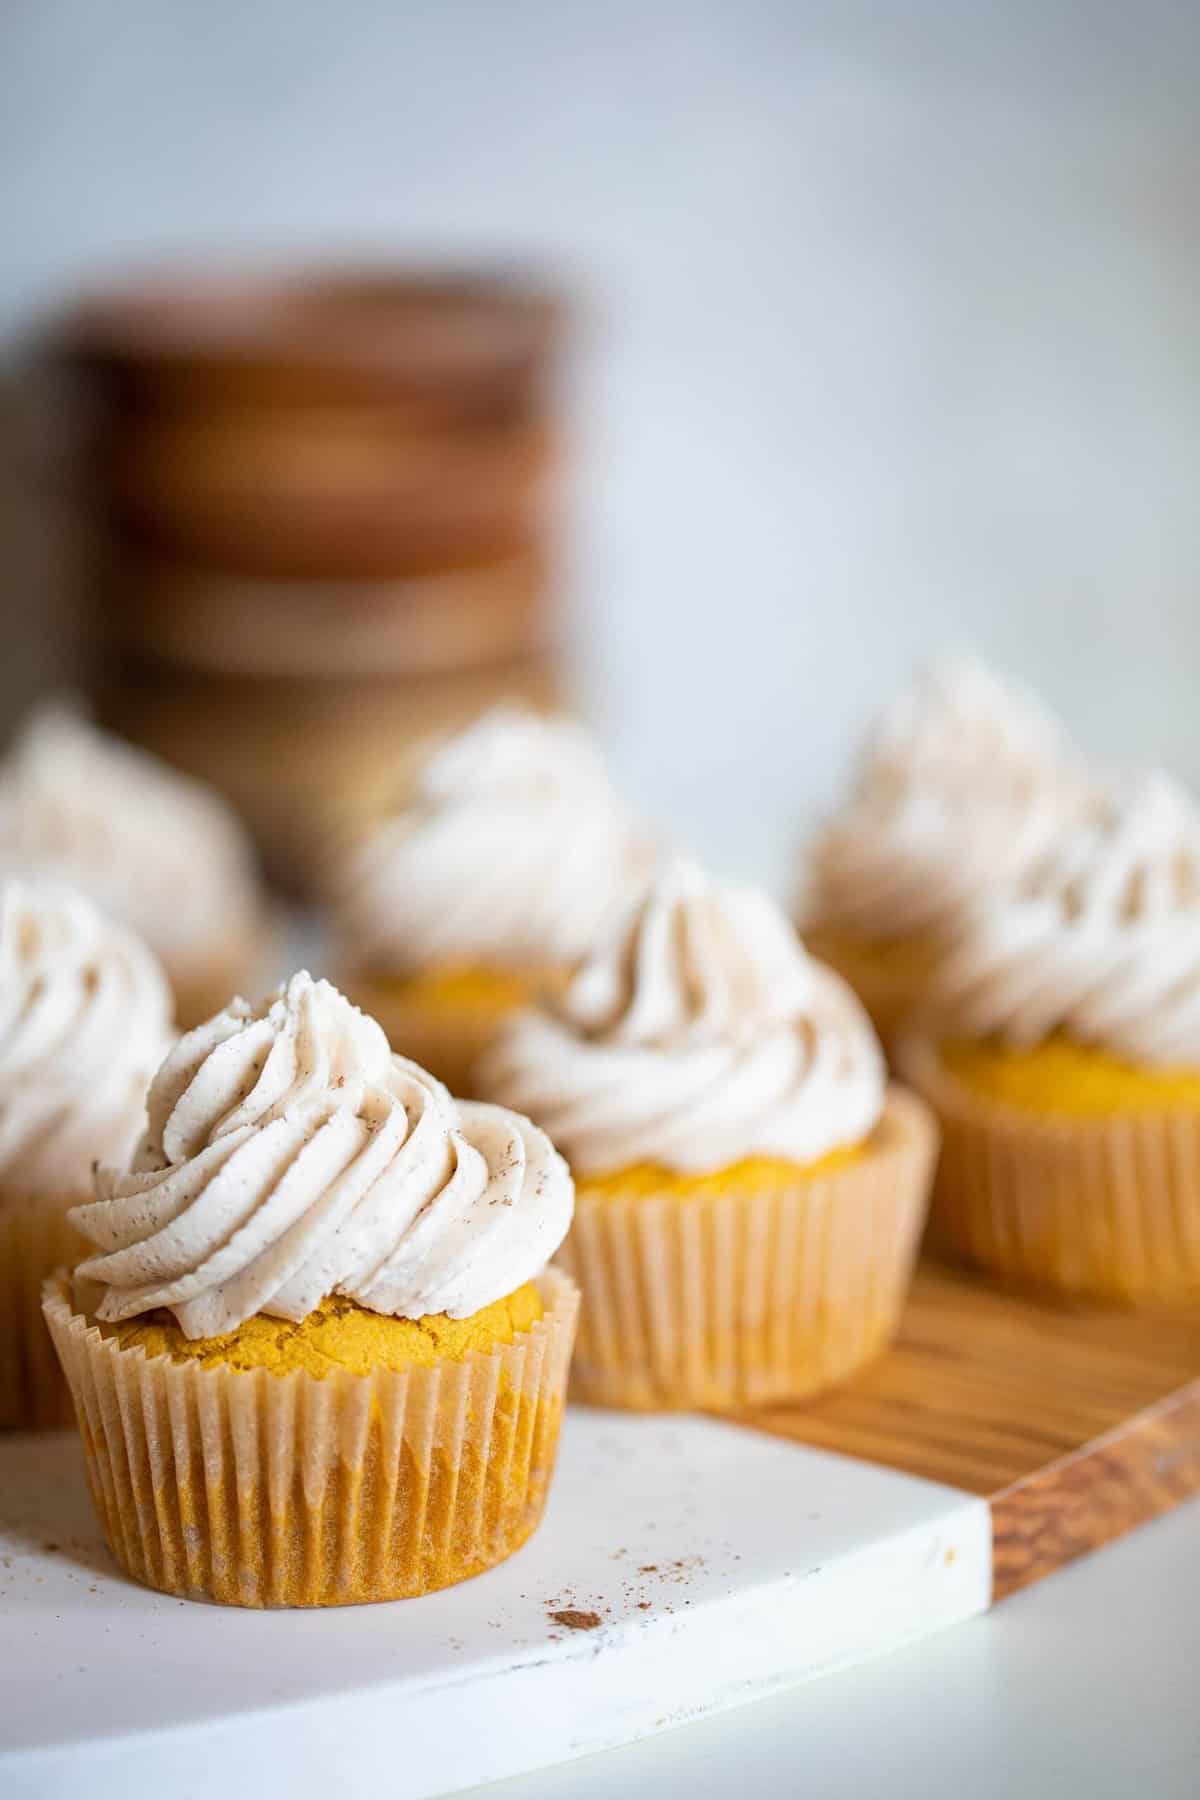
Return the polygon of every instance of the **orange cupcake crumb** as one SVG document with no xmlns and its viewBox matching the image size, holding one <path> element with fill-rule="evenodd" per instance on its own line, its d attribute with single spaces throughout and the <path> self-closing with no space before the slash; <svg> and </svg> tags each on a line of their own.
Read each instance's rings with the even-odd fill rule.
<svg viewBox="0 0 1200 1800">
<path fill-rule="evenodd" d="M 300 1323 L 259 1314 L 248 1319 L 229 1333 L 189 1341 L 169 1313 L 160 1311 L 101 1329 L 106 1336 L 115 1336 L 123 1349 L 141 1347 L 149 1358 L 165 1354 L 176 1362 L 226 1366 L 245 1371 L 262 1368 L 281 1376 L 300 1369 L 319 1377 L 341 1368 L 355 1374 L 431 1366 L 442 1360 L 461 1361 L 474 1352 L 487 1352 L 509 1343 L 543 1317 L 543 1302 L 532 1281 L 462 1320 L 439 1314 L 412 1321 L 376 1313 L 342 1297 L 329 1296 Z"/>
<path fill-rule="evenodd" d="M 1132 1064 L 1098 1048 L 1081 1045 L 1060 1034 L 1030 1048 L 1016 1048 L 993 1041 L 946 1041 L 938 1047 L 942 1068 L 974 1093 L 1015 1108 L 1041 1114 L 1064 1114 L 1076 1117 L 1105 1117 L 1123 1113 L 1200 1109 L 1200 1070 L 1186 1067 L 1160 1068 Z"/>
<path fill-rule="evenodd" d="M 577 1198 L 633 1200 L 652 1197 L 682 1202 L 717 1199 L 726 1194 L 747 1197 L 757 1193 L 776 1194 L 793 1186 L 798 1179 L 831 1172 L 860 1159 L 866 1148 L 865 1143 L 835 1149 L 809 1164 L 798 1164 L 781 1158 L 751 1157 L 715 1171 L 696 1174 L 679 1173 L 645 1161 L 598 1177 L 576 1178 Z"/>
</svg>

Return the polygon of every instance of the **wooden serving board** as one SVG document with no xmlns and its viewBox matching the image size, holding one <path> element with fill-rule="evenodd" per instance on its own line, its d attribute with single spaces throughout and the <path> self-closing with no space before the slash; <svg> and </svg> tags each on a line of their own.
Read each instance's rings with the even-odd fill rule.
<svg viewBox="0 0 1200 1800">
<path fill-rule="evenodd" d="M 993 1524 L 993 1598 L 999 1599 L 1200 1493 L 1200 1309 L 1150 1314 L 1076 1308 L 994 1287 L 963 1271 L 929 1262 L 921 1264 L 897 1345 L 851 1387 L 815 1403 L 771 1407 L 742 1415 L 745 1422 L 779 1435 L 930 1479 L 988 1499 Z"/>
</svg>

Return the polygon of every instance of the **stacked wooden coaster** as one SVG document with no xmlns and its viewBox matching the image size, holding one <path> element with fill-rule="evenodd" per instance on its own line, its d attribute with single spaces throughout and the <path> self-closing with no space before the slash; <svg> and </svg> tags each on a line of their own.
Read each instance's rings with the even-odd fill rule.
<svg viewBox="0 0 1200 1800">
<path fill-rule="evenodd" d="M 276 874 L 306 886 L 330 841 L 360 827 L 394 783 L 413 739 L 509 693 L 548 703 L 556 696 L 549 539 L 556 458 L 549 393 L 561 311 L 547 292 L 513 278 L 373 273 L 261 279 L 162 278 L 95 297 L 78 306 L 54 335 L 52 361 L 87 407 L 77 487 L 94 530 L 86 580 L 97 633 L 96 700 L 107 723 L 225 789 L 248 817 Z"/>
</svg>

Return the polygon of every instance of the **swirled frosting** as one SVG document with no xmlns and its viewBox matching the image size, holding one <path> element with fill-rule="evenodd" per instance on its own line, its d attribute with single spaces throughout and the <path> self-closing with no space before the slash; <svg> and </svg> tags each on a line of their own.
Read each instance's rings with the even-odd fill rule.
<svg viewBox="0 0 1200 1800">
<path fill-rule="evenodd" d="M 138 931 L 177 977 L 208 957 L 212 943 L 255 928 L 260 902 L 249 842 L 234 815 L 216 793 L 95 727 L 63 705 L 50 704 L 35 713 L 0 768 L 0 869 L 51 873 L 92 895 L 106 910 Z"/>
<path fill-rule="evenodd" d="M 391 1053 L 382 1030 L 327 983 L 300 972 L 257 1011 L 240 1001 L 178 1041 L 150 1086 L 145 1135 L 129 1168 L 99 1170 L 96 1202 L 76 1208 L 71 1217 L 99 1251 L 79 1272 L 104 1286 L 98 1317 L 115 1322 L 158 1307 L 168 1308 L 191 1339 L 226 1332 L 258 1312 L 299 1322 L 332 1293 L 345 1296 L 374 1311 L 410 1319 L 438 1313 L 465 1318 L 538 1274 L 568 1231 L 574 1191 L 565 1165 L 542 1130 L 498 1106 L 462 1103 L 415 1064 Z"/>
<path fill-rule="evenodd" d="M 0 882 L 0 1177 L 35 1192 L 88 1193 L 94 1158 L 128 1156 L 143 1126 L 146 1085 L 170 1042 L 170 997 L 165 977 L 152 953 L 133 933 L 109 920 L 87 897 L 48 878 L 9 877 Z"/>
<path fill-rule="evenodd" d="M 593 945 L 644 860 L 645 851 L 611 785 L 597 750 L 582 728 L 564 719 L 549 719 L 507 704 L 492 710 L 456 737 L 440 742 L 422 763 L 407 803 L 349 858 L 335 894 L 338 934 L 357 963 L 400 972 L 442 965 L 542 966 L 575 962 Z"/>
<path fill-rule="evenodd" d="M 880 1118 L 886 1085 L 882 1055 L 866 1015 L 845 982 L 805 953 L 789 923 L 767 896 L 753 889 L 719 884 L 685 861 L 665 867 L 604 945 L 585 963 L 558 1005 L 516 1014 L 482 1062 L 481 1088 L 539 1119 L 563 1149 L 577 1173 L 605 1173 L 645 1160 L 683 1173 L 715 1170 L 756 1154 L 806 1163 L 867 1136 Z"/>
<path fill-rule="evenodd" d="M 878 940 L 945 930 L 982 894 L 1026 870 L 1080 808 L 1086 787 L 1063 732 L 1034 696 L 1002 680 L 973 658 L 945 658 L 931 665 L 884 715 L 869 741 L 850 807 L 828 824 L 811 848 L 801 915 L 805 925 Z"/>
<path fill-rule="evenodd" d="M 1030 1046 L 1057 1032 L 1140 1063 L 1200 1066 L 1200 812 L 1186 792 L 1167 775 L 1155 772 L 1120 797 L 1111 797 L 1048 849 L 1019 880 L 991 895 L 972 912 L 938 976 L 934 1004 L 945 1025 L 956 1034 L 980 1038 L 994 1035 L 1015 1046 Z"/>
</svg>

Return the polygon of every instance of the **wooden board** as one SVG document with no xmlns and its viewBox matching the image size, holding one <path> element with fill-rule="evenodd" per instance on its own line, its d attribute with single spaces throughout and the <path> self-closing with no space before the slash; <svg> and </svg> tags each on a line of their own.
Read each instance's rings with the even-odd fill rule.
<svg viewBox="0 0 1200 1800">
<path fill-rule="evenodd" d="M 743 1417 L 764 1430 L 935 1480 L 988 1498 L 994 1521 L 994 1597 L 1001 1598 L 1200 1492 L 1200 1310 L 1150 1315 L 1064 1307 L 989 1285 L 965 1272 L 927 1262 L 920 1268 L 899 1340 L 893 1349 L 851 1387 L 815 1403 L 759 1409 Z"/>
</svg>

